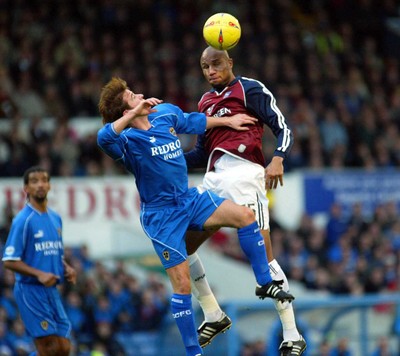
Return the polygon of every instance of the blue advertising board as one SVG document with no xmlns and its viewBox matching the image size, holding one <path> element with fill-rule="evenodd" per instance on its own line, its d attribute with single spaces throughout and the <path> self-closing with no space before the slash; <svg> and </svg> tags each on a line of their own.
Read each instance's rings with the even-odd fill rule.
<svg viewBox="0 0 400 356">
<path fill-rule="evenodd" d="M 308 214 L 312 215 L 320 213 L 327 213 L 333 203 L 337 203 L 341 205 L 345 214 L 350 212 L 355 203 L 360 203 L 365 213 L 371 214 L 376 206 L 390 202 L 395 202 L 400 208 L 400 170 L 365 172 L 367 171 L 336 171 L 308 172 L 304 174 L 305 209 Z"/>
</svg>

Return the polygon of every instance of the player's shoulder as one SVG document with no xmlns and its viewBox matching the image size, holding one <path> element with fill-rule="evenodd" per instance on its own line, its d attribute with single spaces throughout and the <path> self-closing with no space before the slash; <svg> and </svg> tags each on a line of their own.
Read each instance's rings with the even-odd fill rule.
<svg viewBox="0 0 400 356">
<path fill-rule="evenodd" d="M 18 211 L 14 217 L 14 221 L 17 221 L 24 220 L 31 215 L 34 214 L 35 211 L 30 205 L 26 204 L 19 212 Z"/>
<path fill-rule="evenodd" d="M 15 226 L 24 226 L 35 214 L 35 210 L 28 205 L 25 205 L 14 217 L 12 223 Z"/>
<path fill-rule="evenodd" d="M 179 109 L 176 105 L 169 103 L 162 103 L 160 104 L 159 104 L 154 107 L 157 111 L 156 114 L 161 112 L 164 113 L 169 111 L 173 111 L 174 112 Z"/>
<path fill-rule="evenodd" d="M 177 106 L 173 104 L 169 103 L 162 103 L 157 105 L 153 108 L 157 111 L 149 115 L 149 120 L 152 121 L 155 119 L 159 120 L 160 118 L 164 118 L 164 120 L 168 120 L 168 117 L 170 117 L 178 115 L 182 113 L 182 110 Z"/>
<path fill-rule="evenodd" d="M 262 82 L 256 79 L 251 78 L 247 77 L 246 77 L 241 76 L 237 77 L 238 82 L 241 83 L 241 84 L 245 90 L 254 89 L 259 89 L 261 90 L 266 87 L 265 86 Z"/>
<path fill-rule="evenodd" d="M 47 210 L 48 214 L 53 217 L 57 219 L 61 220 L 61 216 L 57 211 L 52 208 L 48 207 Z"/>
<path fill-rule="evenodd" d="M 204 93 L 203 94 L 200 99 L 198 103 L 198 106 L 201 106 L 206 100 L 210 99 L 210 96 L 212 92 L 210 91 Z"/>
</svg>

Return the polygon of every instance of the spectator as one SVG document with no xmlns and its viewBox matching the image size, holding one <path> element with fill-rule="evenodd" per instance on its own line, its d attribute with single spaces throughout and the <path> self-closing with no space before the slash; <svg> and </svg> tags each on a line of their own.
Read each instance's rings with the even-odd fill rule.
<svg viewBox="0 0 400 356">
<path fill-rule="evenodd" d="M 102 345 L 103 351 L 109 356 L 125 356 L 126 354 L 122 346 L 116 339 L 114 336 L 113 328 L 111 323 L 102 321 L 96 324 L 96 328 L 94 342 L 94 347 L 96 350 L 97 346 L 95 345 Z"/>
<path fill-rule="evenodd" d="M 71 323 L 73 332 L 76 338 L 82 332 L 84 327 L 87 322 L 87 316 L 83 307 L 82 300 L 78 292 L 74 291 L 70 291 L 65 297 L 65 310 L 68 317 Z"/>
<path fill-rule="evenodd" d="M 33 339 L 26 333 L 24 324 L 21 319 L 15 319 L 12 324 L 12 327 L 9 333 L 8 338 L 10 344 L 13 350 L 16 355 L 27 355 L 35 350 Z"/>
<path fill-rule="evenodd" d="M 9 331 L 6 323 L 2 321 L 0 321 L 0 356 L 11 356 L 12 354 L 12 346 L 7 336 L 8 336 Z"/>
<path fill-rule="evenodd" d="M 377 341 L 376 347 L 374 351 L 372 352 L 370 356 L 395 356 L 396 352 L 390 347 L 390 343 L 388 337 L 384 336 L 381 336 Z"/>
<path fill-rule="evenodd" d="M 100 295 L 97 300 L 97 305 L 95 306 L 94 313 L 94 319 L 96 324 L 102 322 L 113 323 L 114 321 L 114 317 L 115 317 L 109 298 L 105 295 Z"/>
<path fill-rule="evenodd" d="M 326 238 L 328 246 L 334 246 L 339 240 L 342 235 L 346 231 L 348 223 L 343 215 L 342 209 L 340 205 L 336 203 L 333 203 L 330 209 L 330 213 L 326 228 L 327 235 Z"/>
<path fill-rule="evenodd" d="M 339 339 L 336 346 L 332 348 L 332 349 L 329 355 L 332 356 L 353 356 L 353 352 L 350 349 L 348 343 L 348 339 L 344 337 Z"/>
</svg>

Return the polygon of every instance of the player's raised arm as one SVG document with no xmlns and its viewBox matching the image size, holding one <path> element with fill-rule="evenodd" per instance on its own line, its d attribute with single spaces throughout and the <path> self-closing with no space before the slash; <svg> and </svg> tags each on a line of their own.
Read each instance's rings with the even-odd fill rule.
<svg viewBox="0 0 400 356">
<path fill-rule="evenodd" d="M 153 98 L 144 99 L 140 100 L 138 104 L 133 108 L 129 110 L 125 110 L 122 117 L 115 121 L 113 124 L 114 131 L 118 134 L 122 132 L 126 127 L 130 125 L 132 121 L 138 118 L 149 115 L 149 114 L 158 111 L 152 107 L 163 102 L 161 99 Z"/>
</svg>

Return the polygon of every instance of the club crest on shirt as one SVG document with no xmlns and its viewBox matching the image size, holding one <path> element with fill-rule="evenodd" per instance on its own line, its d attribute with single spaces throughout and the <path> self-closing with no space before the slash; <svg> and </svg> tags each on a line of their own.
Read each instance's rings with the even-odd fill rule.
<svg viewBox="0 0 400 356">
<path fill-rule="evenodd" d="M 42 329 L 47 330 L 48 328 L 48 322 L 45 320 L 44 320 L 40 322 L 40 324 L 42 328 Z"/>
<path fill-rule="evenodd" d="M 229 96 L 231 96 L 229 95 L 233 92 L 231 91 L 229 91 L 225 93 L 223 97 L 223 98 L 227 98 Z"/>
<path fill-rule="evenodd" d="M 169 130 L 169 131 L 173 136 L 177 136 L 177 134 L 174 128 L 172 126 Z"/>
<path fill-rule="evenodd" d="M 62 232 L 61 228 L 57 228 L 57 233 L 59 238 L 61 238 L 62 234 Z"/>
<path fill-rule="evenodd" d="M 207 111 L 206 110 L 208 116 L 211 116 L 212 112 L 214 108 L 215 104 L 214 104 L 208 108 Z"/>
<path fill-rule="evenodd" d="M 163 251 L 163 255 L 164 259 L 168 261 L 170 258 L 170 256 L 169 251 Z"/>
</svg>

